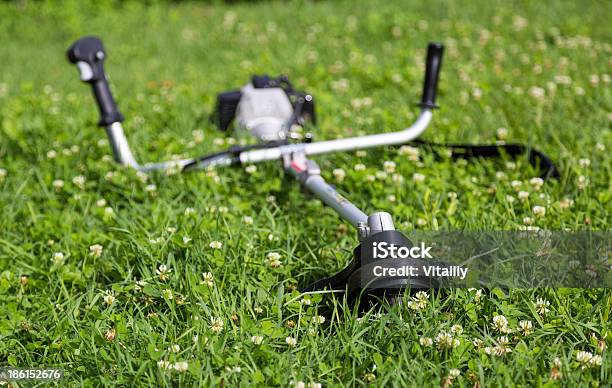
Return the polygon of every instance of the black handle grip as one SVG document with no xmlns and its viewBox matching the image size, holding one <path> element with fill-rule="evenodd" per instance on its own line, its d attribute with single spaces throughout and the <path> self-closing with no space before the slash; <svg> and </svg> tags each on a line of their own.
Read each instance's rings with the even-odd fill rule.
<svg viewBox="0 0 612 388">
<path fill-rule="evenodd" d="M 425 79 L 424 81 L 422 98 L 420 106 L 427 109 L 439 108 L 435 103 L 436 99 L 439 75 L 442 63 L 442 59 L 444 47 L 441 43 L 429 43 L 427 48 L 426 69 Z"/>
<path fill-rule="evenodd" d="M 100 120 L 98 125 L 103 126 L 107 126 L 115 122 L 120 122 L 124 120 L 123 116 L 119 111 L 115 101 L 111 93 L 105 72 L 104 73 L 103 62 L 106 56 L 101 40 L 98 37 L 88 36 L 82 38 L 77 41 L 68 49 L 67 54 L 68 60 L 72 63 L 76 64 L 80 72 L 81 80 L 91 84 L 93 91 L 100 113 Z"/>
</svg>

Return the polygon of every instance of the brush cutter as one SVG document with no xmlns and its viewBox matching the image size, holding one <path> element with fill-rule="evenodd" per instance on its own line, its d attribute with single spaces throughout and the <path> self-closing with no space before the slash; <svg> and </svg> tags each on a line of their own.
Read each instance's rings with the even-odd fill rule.
<svg viewBox="0 0 612 388">
<path fill-rule="evenodd" d="M 405 144 L 414 141 L 422 134 L 431 122 L 436 103 L 438 82 L 442 61 L 443 45 L 431 42 L 427 48 L 425 76 L 418 117 L 412 125 L 399 131 L 323 141 L 311 141 L 313 137 L 298 130 L 301 125 L 316 120 L 313 95 L 295 90 L 286 77 L 254 76 L 250 83 L 239 89 L 218 94 L 216 120 L 221 130 L 228 131 L 234 122 L 235 129 L 249 134 L 260 142 L 252 145 L 233 147 L 223 151 L 193 158 L 145 164 L 138 163 L 134 157 L 122 126 L 123 116 L 120 112 L 111 93 L 103 65 L 106 55 L 102 42 L 96 37 L 84 37 L 72 45 L 67 52 L 69 61 L 78 67 L 81 80 L 91 85 L 100 114 L 99 126 L 105 127 L 115 159 L 119 163 L 143 172 L 156 170 L 179 169 L 185 172 L 221 166 L 233 166 L 274 160 L 281 161 L 284 169 L 311 193 L 337 212 L 340 217 L 356 228 L 360 243 L 353 252 L 353 261 L 340 273 L 307 286 L 303 291 L 336 290 L 346 292 L 351 301 L 361 294 L 377 297 L 383 295 L 392 304 L 406 289 L 436 288 L 441 280 L 434 278 L 413 277 L 409 275 L 376 277 L 374 268 L 381 262 L 375 255 L 377 246 L 396 247 L 397 253 L 402 249 L 408 253 L 414 247 L 410 240 L 395 228 L 392 215 L 380 211 L 367 214 L 337 192 L 335 188 L 324 180 L 318 165 L 309 157 L 323 154 Z M 556 168 L 545 155 L 520 145 L 480 146 L 455 144 L 443 146 L 451 148 L 454 157 L 485 157 L 528 153 L 530 161 L 544 168 L 544 177 L 558 175 Z M 409 257 L 387 263 L 390 268 L 406 268 L 410 265 L 419 266 L 428 262 L 426 258 L 410 255 Z"/>
</svg>

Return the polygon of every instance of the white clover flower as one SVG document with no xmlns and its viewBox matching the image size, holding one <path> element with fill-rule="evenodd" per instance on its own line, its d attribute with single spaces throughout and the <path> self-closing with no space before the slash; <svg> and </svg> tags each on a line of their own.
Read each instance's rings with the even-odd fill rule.
<svg viewBox="0 0 612 388">
<path fill-rule="evenodd" d="M 60 266 L 64 264 L 65 258 L 64 254 L 61 252 L 55 252 L 52 257 L 51 261 L 52 261 L 54 265 Z"/>
<path fill-rule="evenodd" d="M 326 320 L 324 316 L 318 315 L 313 317 L 313 322 L 316 324 L 323 324 L 325 321 Z"/>
<path fill-rule="evenodd" d="M 518 190 L 519 192 L 522 185 L 522 182 L 517 180 L 512 180 L 510 184 L 513 189 L 518 192 Z"/>
<path fill-rule="evenodd" d="M 596 149 L 599 151 L 605 151 L 606 148 L 604 144 L 600 142 L 599 141 L 596 145 Z"/>
<path fill-rule="evenodd" d="M 523 224 L 527 225 L 531 225 L 533 223 L 533 219 L 530 217 L 524 217 L 523 220 Z"/>
<path fill-rule="evenodd" d="M 530 334 L 533 330 L 533 325 L 531 321 L 527 320 L 521 320 L 519 323 L 519 328 L 521 333 L 526 336 Z"/>
<path fill-rule="evenodd" d="M 53 159 L 57 157 L 57 152 L 54 150 L 51 150 L 47 151 L 46 155 L 48 159 Z"/>
<path fill-rule="evenodd" d="M 579 268 L 581 263 L 577 260 L 572 260 L 568 262 L 568 264 L 570 269 L 575 270 Z"/>
<path fill-rule="evenodd" d="M 589 361 L 590 366 L 600 366 L 602 365 L 603 357 L 600 355 L 593 355 Z"/>
<path fill-rule="evenodd" d="M 107 203 L 108 202 L 104 199 L 98 199 L 96 202 L 96 206 L 99 207 L 105 207 Z"/>
<path fill-rule="evenodd" d="M 78 187 L 78 188 L 83 189 L 86 181 L 86 178 L 82 175 L 78 175 L 72 179 L 73 184 Z"/>
<path fill-rule="evenodd" d="M 558 75 L 554 78 L 556 83 L 562 85 L 570 85 L 572 82 L 572 78 L 566 75 Z"/>
<path fill-rule="evenodd" d="M 509 327 L 508 326 L 508 321 L 506 317 L 502 315 L 498 315 L 493 317 L 493 328 L 499 332 L 502 333 L 509 333 L 510 331 Z"/>
<path fill-rule="evenodd" d="M 540 87 L 534 86 L 530 88 L 529 91 L 530 96 L 539 101 L 543 101 L 545 97 L 545 89 L 544 89 Z"/>
<path fill-rule="evenodd" d="M 192 131 L 192 135 L 194 140 L 196 143 L 200 143 L 204 141 L 204 132 L 200 129 L 196 129 Z"/>
<path fill-rule="evenodd" d="M 114 211 L 112 207 L 105 207 L 104 212 L 105 216 L 110 217 L 112 217 L 114 215 Z"/>
<path fill-rule="evenodd" d="M 153 238 L 149 239 L 149 243 L 152 244 L 159 244 L 163 242 L 164 241 L 162 237 L 156 237 L 158 238 Z"/>
<path fill-rule="evenodd" d="M 210 248 L 215 249 L 221 249 L 223 245 L 220 241 L 212 241 L 209 245 Z"/>
<path fill-rule="evenodd" d="M 184 211 L 184 215 L 187 216 L 193 215 L 195 213 L 195 209 L 191 207 L 187 207 Z"/>
<path fill-rule="evenodd" d="M 367 168 L 366 167 L 364 164 L 360 163 L 359 163 L 355 165 L 354 168 L 355 171 L 363 171 Z"/>
<path fill-rule="evenodd" d="M 584 168 L 589 167 L 591 163 L 590 159 L 586 158 L 583 158 L 579 159 L 579 165 Z"/>
<path fill-rule="evenodd" d="M 346 175 L 346 174 L 344 170 L 340 168 L 337 168 L 333 170 L 333 174 L 336 179 L 337 180 L 341 182 L 342 181 L 343 181 Z"/>
<path fill-rule="evenodd" d="M 174 344 L 169 347 L 168 346 L 168 351 L 174 353 L 179 353 L 181 348 L 180 349 L 180 345 L 176 344 Z"/>
<path fill-rule="evenodd" d="M 477 289 L 475 293 L 474 300 L 476 303 L 480 302 L 480 301 L 482 297 L 483 290 L 481 289 Z"/>
<path fill-rule="evenodd" d="M 249 216 L 244 216 L 243 219 L 244 224 L 248 225 L 252 225 L 253 223 L 253 218 Z"/>
<path fill-rule="evenodd" d="M 517 195 L 520 200 L 523 201 L 527 200 L 527 199 L 529 196 L 529 192 L 523 191 L 519 191 Z"/>
<path fill-rule="evenodd" d="M 456 324 L 450 327 L 452 328 L 450 329 L 453 334 L 460 335 L 463 333 L 463 328 L 460 324 Z"/>
<path fill-rule="evenodd" d="M 542 206 L 534 206 L 532 210 L 533 214 L 538 217 L 543 217 L 546 213 L 546 208 Z"/>
<path fill-rule="evenodd" d="M 458 196 L 456 192 L 450 191 L 452 192 L 448 192 L 447 197 L 451 200 L 455 200 L 457 197 Z"/>
<path fill-rule="evenodd" d="M 99 244 L 95 244 L 89 247 L 90 252 L 90 256 L 96 257 L 97 258 L 101 256 L 103 252 L 103 246 Z"/>
<path fill-rule="evenodd" d="M 587 178 L 586 177 L 581 175 L 577 179 L 577 185 L 578 189 L 583 190 L 587 187 L 588 183 L 589 183 Z"/>
<path fill-rule="evenodd" d="M 165 281 L 169 278 L 172 271 L 167 265 L 163 264 L 161 264 L 156 271 L 155 271 L 158 276 L 160 281 Z"/>
<path fill-rule="evenodd" d="M 308 306 L 311 305 L 312 301 L 309 299 L 308 299 L 305 298 L 300 300 L 300 304 Z"/>
<path fill-rule="evenodd" d="M 425 347 L 429 347 L 433 345 L 433 341 L 431 338 L 427 337 L 421 337 L 419 340 L 420 345 Z"/>
<path fill-rule="evenodd" d="M 156 192 L 157 190 L 157 186 L 153 184 L 152 184 L 145 186 L 145 191 L 151 193 Z"/>
<path fill-rule="evenodd" d="M 418 182 L 423 182 L 425 180 L 425 176 L 422 174 L 418 173 L 414 173 L 412 177 L 413 181 Z"/>
<path fill-rule="evenodd" d="M 147 181 L 149 177 L 147 173 L 141 171 L 137 171 L 136 174 L 137 178 L 143 183 L 147 182 Z"/>
<path fill-rule="evenodd" d="M 461 373 L 459 369 L 450 369 L 449 372 L 449 377 L 454 378 L 452 379 L 459 377 Z"/>
<path fill-rule="evenodd" d="M 393 174 L 392 177 L 392 181 L 396 183 L 400 183 L 404 182 L 404 177 L 402 175 L 398 174 Z"/>
<path fill-rule="evenodd" d="M 581 364 L 582 364 L 583 369 L 587 367 L 593 356 L 591 352 L 585 351 L 578 351 L 576 355 L 576 360 Z"/>
<path fill-rule="evenodd" d="M 269 252 L 267 256 L 267 258 L 269 265 L 273 268 L 277 268 L 281 266 L 282 266 L 282 262 L 280 260 L 281 256 L 279 253 L 275 252 Z"/>
<path fill-rule="evenodd" d="M 202 274 L 203 280 L 203 284 L 208 285 L 206 286 L 212 287 L 214 283 L 214 277 L 212 273 L 210 272 L 205 272 L 203 273 Z"/>
<path fill-rule="evenodd" d="M 189 366 L 188 362 L 184 361 L 179 361 L 181 362 L 175 362 L 173 365 L 173 369 L 181 373 L 187 371 Z"/>
<path fill-rule="evenodd" d="M 220 333 L 223 329 L 224 323 L 221 317 L 214 317 L 212 318 L 211 319 L 211 330 L 215 333 Z"/>
<path fill-rule="evenodd" d="M 260 314 L 262 314 L 264 312 L 262 308 L 258 306 L 254 308 L 254 312 L 259 315 Z"/>
<path fill-rule="evenodd" d="M 114 303 L 116 299 L 112 291 L 110 291 L 106 290 L 104 295 L 103 298 L 104 303 L 109 306 L 113 304 Z"/>
<path fill-rule="evenodd" d="M 112 171 L 110 171 L 105 174 L 105 180 L 110 182 L 111 181 L 115 178 L 116 172 Z"/>
<path fill-rule="evenodd" d="M 290 347 L 293 347 L 297 345 L 297 339 L 289 336 L 285 338 L 285 340 L 286 344 Z"/>
<path fill-rule="evenodd" d="M 442 331 L 436 336 L 435 341 L 437 345 L 440 350 L 447 349 L 451 349 L 455 347 L 459 346 L 458 340 L 455 340 L 452 335 L 443 331 Z"/>
<path fill-rule="evenodd" d="M 540 315 L 544 315 L 549 312 L 548 306 L 550 306 L 550 302 L 546 300 L 541 298 L 537 298 L 535 305 L 536 310 Z"/>
<path fill-rule="evenodd" d="M 381 180 L 385 180 L 388 176 L 388 174 L 386 172 L 382 171 L 377 171 L 375 174 L 376 179 Z"/>
<path fill-rule="evenodd" d="M 508 161 L 510 162 L 506 162 L 505 167 L 506 165 L 506 169 L 511 170 L 515 170 L 516 168 L 516 163 L 514 162 Z"/>
<path fill-rule="evenodd" d="M 429 300 L 429 296 L 427 292 L 423 291 L 418 291 L 415 295 L 414 299 L 417 303 L 418 304 L 420 309 L 425 309 L 427 305 Z"/>
<path fill-rule="evenodd" d="M 398 152 L 398 154 L 404 156 L 404 155 L 409 156 L 408 160 L 413 161 L 418 161 L 419 156 L 420 152 L 418 148 L 410 146 L 404 145 L 405 146 L 401 146 Z"/>
<path fill-rule="evenodd" d="M 386 161 L 383 163 L 383 167 L 384 169 L 387 173 L 391 173 L 395 172 L 396 167 L 396 163 L 392 161 Z"/>
<path fill-rule="evenodd" d="M 165 289 L 163 290 L 162 291 L 162 295 L 165 299 L 170 300 L 174 299 L 173 298 L 173 293 L 171 289 Z"/>
<path fill-rule="evenodd" d="M 484 344 L 483 340 L 476 338 L 472 341 L 473 346 L 476 348 L 480 348 Z"/>
<path fill-rule="evenodd" d="M 506 202 L 510 203 L 510 204 L 515 202 L 515 198 L 511 195 L 506 195 L 505 198 Z"/>
<path fill-rule="evenodd" d="M 251 342 L 256 345 L 261 345 L 263 342 L 263 338 L 264 337 L 255 335 L 251 337 Z"/>
<path fill-rule="evenodd" d="M 192 241 L 192 238 L 189 236 L 186 235 L 182 237 L 182 240 L 184 244 L 188 244 L 189 243 Z"/>
<path fill-rule="evenodd" d="M 357 150 L 355 153 L 356 156 L 360 158 L 363 158 L 367 156 L 367 151 L 363 150 Z"/>
<path fill-rule="evenodd" d="M 566 209 L 572 206 L 573 206 L 574 202 L 573 200 L 566 198 L 564 198 L 564 199 L 558 202 L 559 208 L 562 209 Z"/>
<path fill-rule="evenodd" d="M 422 218 L 418 218 L 417 221 L 417 225 L 419 226 L 423 226 L 427 225 L 428 221 Z"/>
<path fill-rule="evenodd" d="M 538 177 L 533 177 L 535 178 L 531 178 L 529 182 L 532 187 L 537 191 L 541 188 L 544 183 L 543 179 Z"/>
<path fill-rule="evenodd" d="M 282 266 L 282 262 L 279 260 L 269 260 L 269 263 L 270 267 L 274 268 L 278 268 Z"/>
<path fill-rule="evenodd" d="M 245 171 L 249 174 L 254 174 L 257 170 L 257 166 L 253 165 L 248 165 L 250 166 L 245 167 Z"/>
<path fill-rule="evenodd" d="M 389 195 L 388 197 L 387 195 L 387 200 L 390 202 L 395 202 L 396 200 L 396 196 L 394 195 Z"/>
<path fill-rule="evenodd" d="M 64 181 L 60 179 L 57 179 L 52 182 L 52 185 L 56 191 L 60 191 L 64 186 Z"/>
<path fill-rule="evenodd" d="M 164 369 L 166 370 L 172 368 L 172 364 L 169 361 L 165 360 L 159 360 L 157 364 L 160 369 Z"/>
<path fill-rule="evenodd" d="M 143 280 L 136 280 L 134 284 L 134 290 L 137 292 L 141 291 L 143 287 L 147 285 L 147 282 Z"/>
</svg>

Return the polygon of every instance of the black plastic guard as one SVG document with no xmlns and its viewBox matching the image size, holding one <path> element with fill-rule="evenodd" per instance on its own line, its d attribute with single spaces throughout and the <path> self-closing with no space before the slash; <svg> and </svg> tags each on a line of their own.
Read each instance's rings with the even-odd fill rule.
<svg viewBox="0 0 612 388">
<path fill-rule="evenodd" d="M 371 276 L 372 269 L 381 260 L 374 257 L 373 247 L 375 243 L 384 242 L 398 246 L 413 247 L 412 242 L 399 231 L 385 231 L 373 235 L 363 240 L 353 251 L 353 259 L 347 267 L 334 276 L 322 279 L 311 284 L 301 291 L 308 292 L 327 289 L 334 290 L 346 290 L 350 299 L 353 299 L 363 292 L 370 292 L 379 293 L 392 290 L 396 294 L 406 289 L 419 289 L 437 287 L 434 282 L 421 278 L 412 277 L 385 279 L 377 279 Z M 408 265 L 421 266 L 427 262 L 420 259 L 404 259 L 395 261 L 392 265 Z M 389 264 L 387 259 L 385 264 Z"/>
</svg>

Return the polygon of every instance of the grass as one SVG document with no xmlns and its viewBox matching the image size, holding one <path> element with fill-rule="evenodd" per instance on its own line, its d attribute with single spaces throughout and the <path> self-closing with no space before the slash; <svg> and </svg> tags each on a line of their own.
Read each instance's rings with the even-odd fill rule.
<svg viewBox="0 0 612 388">
<path fill-rule="evenodd" d="M 438 39 L 446 44 L 439 99 L 441 106 L 424 138 L 432 141 L 493 143 L 505 127 L 508 140 L 534 145 L 553 157 L 563 173 L 559 180 L 547 181 L 538 192 L 528 181 L 538 173 L 520 158 L 512 170 L 503 161 L 477 160 L 459 164 L 422 149 L 417 163 L 391 149 L 318 157 L 325 176 L 366 212 L 388 210 L 403 229 L 515 230 L 524 227 L 524 217 L 533 218 L 534 226 L 555 230 L 609 230 L 611 194 L 611 118 L 609 1 L 587 3 L 514 1 L 466 2 L 318 2 L 214 4 L 65 1 L 61 3 L 19 1 L 0 3 L 1 47 L 0 106 L 0 366 L 30 367 L 59 366 L 67 371 L 61 386 L 134 385 L 285 385 L 301 382 L 335 386 L 364 384 L 409 386 L 474 385 L 609 386 L 612 372 L 607 347 L 611 344 L 609 317 L 612 303 L 610 289 L 546 289 L 479 292 L 455 289 L 446 296 L 431 291 L 418 312 L 404 307 L 369 312 L 361 318 L 341 301 L 299 295 L 299 287 L 340 270 L 348 261 L 357 236 L 328 208 L 303 194 L 275 163 L 260 164 L 252 175 L 239 168 L 183 175 L 142 177 L 113 163 L 89 92 L 63 55 L 69 44 L 86 33 L 102 36 L 108 53 L 106 65 L 138 160 L 147 161 L 209 152 L 227 141 L 208 121 L 216 93 L 244 84 L 253 73 L 285 74 L 316 97 L 319 119 L 318 139 L 395 130 L 416 118 L 426 42 Z M 498 346 L 501 333 L 492 326 L 494 315 L 505 315 L 512 330 L 505 356 L 488 355 L 483 348 Z M 419 343 L 451 329 L 460 346 L 448 350 Z M 582 368 L 577 360 L 579 350 L 603 356 L 602 364 Z M 384 161 L 394 161 L 402 184 L 380 174 Z M 516 331 L 521 320 L 533 322 L 532 332 L 525 336 Z M 530 195 L 526 201 L 518 201 L 513 179 Z M 270 268 L 267 255 L 278 252 L 282 267 Z M 166 362 L 188 367 L 184 372 L 163 369 Z M 533 217 L 532 207 L 546 206 L 545 217 Z M 331 172 L 342 167 L 347 175 L 340 183 Z M 205 284 L 204 271 L 213 273 L 212 285 Z M 411 180 L 415 172 L 425 176 L 423 183 Z M 448 379 L 452 369 L 459 369 L 460 376 Z M 296 346 L 287 346 L 287 336 L 296 339 Z M 167 265 L 168 273 L 159 275 L 160 265 Z"/>
</svg>

